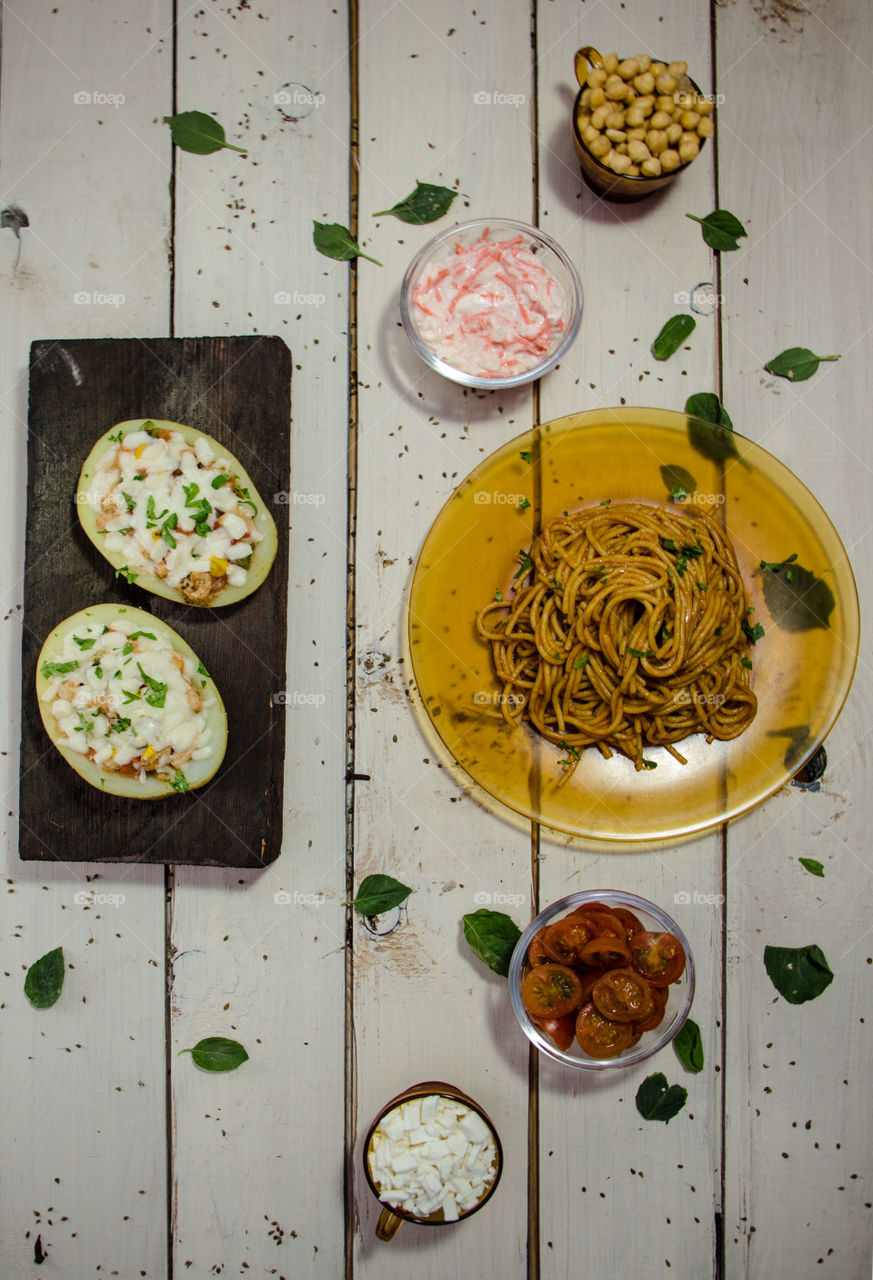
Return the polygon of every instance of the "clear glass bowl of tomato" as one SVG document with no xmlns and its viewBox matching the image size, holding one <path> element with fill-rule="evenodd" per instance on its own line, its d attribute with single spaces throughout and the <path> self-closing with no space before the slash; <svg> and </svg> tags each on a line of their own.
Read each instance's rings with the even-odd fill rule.
<svg viewBox="0 0 873 1280">
<path fill-rule="evenodd" d="M 655 1054 L 677 1035 L 690 1011 L 695 985 L 694 962 L 688 941 L 678 924 L 657 905 L 633 893 L 614 890 L 576 892 L 551 904 L 528 925 L 513 952 L 508 977 L 512 1008 L 526 1036 L 540 1051 L 568 1066 L 591 1070 L 629 1067 Z"/>
</svg>

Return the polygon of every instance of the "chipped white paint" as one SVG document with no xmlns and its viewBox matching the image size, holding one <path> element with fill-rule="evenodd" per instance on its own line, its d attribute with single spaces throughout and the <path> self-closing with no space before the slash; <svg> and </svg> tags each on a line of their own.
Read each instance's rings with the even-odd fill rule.
<svg viewBox="0 0 873 1280">
<path fill-rule="evenodd" d="M 714 147 L 665 195 L 640 206 L 606 206 L 582 187 L 568 131 L 576 47 L 682 56 L 710 89 L 709 7 L 687 0 L 619 6 L 556 0 L 536 5 L 536 78 L 532 76 L 528 0 L 441 0 L 437 6 L 359 0 L 360 241 L 385 265 L 359 264 L 355 711 L 354 758 L 346 761 L 345 671 L 348 268 L 312 251 L 311 220 L 348 222 L 350 113 L 347 8 L 292 0 L 197 5 L 181 13 L 176 38 L 177 108 L 212 110 L 248 154 L 176 155 L 175 333 L 279 333 L 293 351 L 292 502 L 277 507 L 292 531 L 287 706 L 285 845 L 281 859 L 262 874 L 179 868 L 170 875 L 167 915 L 163 869 L 20 864 L 15 853 L 26 370 L 31 339 L 167 334 L 170 321 L 168 138 L 174 51 L 170 0 L 120 0 L 114 7 L 5 9 L 0 136 L 5 206 L 20 204 L 32 225 L 0 229 L 2 420 L 15 457 L 1 474 L 0 531 L 15 552 L 2 581 L 6 884 L 0 1012 L 6 1086 L 0 1102 L 7 1166 L 0 1236 L 6 1272 L 29 1275 L 38 1235 L 54 1275 L 166 1276 L 169 1251 L 176 1277 L 344 1274 L 343 1160 L 352 1176 L 351 1266 L 356 1277 L 526 1276 L 528 1061 L 504 988 L 465 948 L 459 921 L 483 893 L 512 897 L 520 924 L 532 908 L 529 833 L 480 809 L 432 754 L 406 695 L 400 624 L 415 557 L 440 505 L 476 462 L 533 421 L 532 393 L 469 395 L 424 369 L 398 327 L 397 288 L 407 262 L 432 231 L 373 216 L 423 180 L 461 187 L 451 218 L 495 214 L 539 221 L 577 260 L 586 297 L 581 333 L 569 358 L 540 385 L 541 418 L 622 402 L 680 408 L 688 392 L 715 387 L 721 324 L 725 398 L 736 424 L 794 468 L 835 517 L 870 609 L 870 451 L 864 376 L 869 363 L 870 181 L 858 128 L 873 52 L 864 0 L 836 0 L 815 13 L 739 0 L 715 7 L 720 102 L 719 200 L 750 228 L 740 253 L 723 255 L 721 278 L 687 213 L 712 209 Z M 873 714 L 867 651 L 846 712 L 828 742 L 831 765 L 818 793 L 787 789 L 727 832 L 725 885 L 719 835 L 633 855 L 542 836 L 539 871 L 542 904 L 580 886 L 629 888 L 674 909 L 694 948 L 707 1070 L 689 1078 L 669 1049 L 650 1066 L 689 1087 L 689 1106 L 667 1127 L 641 1122 L 632 1099 L 646 1069 L 591 1083 L 539 1061 L 539 1274 L 561 1280 L 583 1264 L 593 1275 L 712 1277 L 717 1213 L 723 1212 L 726 1280 L 785 1274 L 867 1280 L 871 1255 L 869 1069 L 869 727 Z M 431 1235 L 406 1225 L 391 1246 L 372 1237 L 379 1209 L 362 1176 L 360 1141 L 376 1111 L 405 1085 L 440 1078 L 467 1090 L 492 1116 L 504 1144 L 504 1176 L 492 1202 L 469 1222 Z M 389 871 L 414 890 L 393 920 L 351 920 L 352 988 L 346 992 L 346 768 L 352 768 L 355 877 Z M 797 1009 L 775 999 L 760 958 L 765 944 L 819 943 L 838 976 L 819 1002 Z M 702 304 L 690 350 L 655 368 L 646 353 L 663 320 L 709 280 L 725 297 L 713 316 Z M 60 943 L 72 968 L 56 1008 L 33 1012 L 20 991 L 26 964 Z M 845 354 L 800 387 L 764 375 L 763 360 L 795 344 Z M 215 1033 L 241 1039 L 251 1058 L 238 1072 L 210 1076 L 177 1052 Z M 534 208 L 530 120 L 537 91 L 539 209 Z M 777 86 L 780 106 L 761 127 L 761 86 Z M 726 891 L 727 955 L 722 957 L 722 911 L 705 900 Z M 825 862 L 823 881 L 798 866 L 801 853 Z M 171 1155 L 168 1160 L 165 1064 L 171 1069 Z M 82 376 L 65 354 L 71 387 Z"/>
</svg>

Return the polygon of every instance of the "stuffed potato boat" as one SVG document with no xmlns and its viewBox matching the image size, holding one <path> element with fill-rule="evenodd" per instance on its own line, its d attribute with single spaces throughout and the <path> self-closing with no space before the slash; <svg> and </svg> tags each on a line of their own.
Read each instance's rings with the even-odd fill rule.
<svg viewBox="0 0 873 1280">
<path fill-rule="evenodd" d="M 188 426 L 168 421 L 142 419 L 120 422 L 98 440 L 82 467 L 76 497 L 80 523 L 91 541 L 121 576 L 150 592 L 171 600 L 212 607 L 232 604 L 252 593 L 266 579 L 276 554 L 277 536 L 273 519 L 241 464 L 213 438 Z"/>
<path fill-rule="evenodd" d="M 36 687 L 41 719 L 52 742 L 75 771 L 100 791 L 135 798 L 155 798 L 202 787 L 216 772 L 225 753 L 228 730 L 225 709 L 217 688 L 194 652 L 172 628 L 145 611 L 106 602 L 80 611 L 60 623 L 45 641 L 37 663 Z"/>
</svg>

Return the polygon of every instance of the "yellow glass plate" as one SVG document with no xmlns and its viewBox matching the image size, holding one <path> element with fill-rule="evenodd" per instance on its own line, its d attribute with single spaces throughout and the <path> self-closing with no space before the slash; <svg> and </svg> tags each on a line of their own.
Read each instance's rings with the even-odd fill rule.
<svg viewBox="0 0 873 1280">
<path fill-rule="evenodd" d="M 422 550 L 411 585 L 407 640 L 418 694 L 435 732 L 454 759 L 485 792 L 521 815 L 577 836 L 624 841 L 678 838 L 734 818 L 780 789 L 816 751 L 837 718 L 850 688 L 858 652 L 859 624 L 857 593 L 847 554 L 828 517 L 811 493 L 784 465 L 750 440 L 672 411 L 622 408 L 575 414 L 539 426 L 500 447 L 460 484 L 437 517 Z M 691 500 L 723 516 L 741 567 L 753 613 L 766 632 L 752 652 L 758 713 L 750 728 L 734 741 L 708 743 L 698 734 L 678 745 L 689 761 L 683 767 L 662 748 L 645 751 L 657 768 L 638 772 L 629 759 L 587 748 L 570 779 L 558 762 L 568 754 L 525 726 L 511 727 L 503 720 L 489 645 L 479 639 L 475 625 L 477 611 L 500 591 L 509 600 L 513 577 L 538 528 L 560 513 L 610 500 L 666 504 L 676 477 L 668 468 L 681 468 L 696 481 Z M 760 561 L 781 562 L 791 556 L 822 585 L 792 572 L 792 584 L 778 601 Z"/>
</svg>

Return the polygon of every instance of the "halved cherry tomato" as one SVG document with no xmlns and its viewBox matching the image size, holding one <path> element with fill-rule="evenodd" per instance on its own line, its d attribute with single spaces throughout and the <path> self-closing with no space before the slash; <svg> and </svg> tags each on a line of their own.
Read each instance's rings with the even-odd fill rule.
<svg viewBox="0 0 873 1280">
<path fill-rule="evenodd" d="M 605 1017 L 618 1023 L 630 1023 L 648 1017 L 654 1009 L 649 983 L 631 968 L 611 970 L 603 975 L 592 989 L 592 1000 L 597 1010 Z"/>
<path fill-rule="evenodd" d="M 591 992 L 595 984 L 602 975 L 602 970 L 593 968 L 579 973 L 581 985 L 581 993 L 579 1007 L 583 1006 L 591 1001 Z"/>
<path fill-rule="evenodd" d="M 573 1042 L 575 1037 L 576 1012 L 572 1011 L 559 1018 L 549 1019 L 542 1019 L 534 1018 L 533 1020 L 544 1032 L 550 1036 L 556 1045 L 562 1052 L 567 1050 Z"/>
<path fill-rule="evenodd" d="M 551 958 L 546 951 L 543 942 L 543 937 L 545 933 L 545 926 L 534 935 L 528 949 L 528 962 L 532 965 L 549 962 Z"/>
<path fill-rule="evenodd" d="M 597 936 L 613 936 L 620 939 L 625 940 L 625 929 L 621 922 L 611 910 L 603 908 L 593 909 L 589 908 L 588 915 L 589 920 L 594 924 L 597 930 Z"/>
<path fill-rule="evenodd" d="M 599 969 L 609 969 L 621 966 L 628 966 L 631 962 L 631 952 L 625 941 L 609 934 L 605 934 L 599 937 L 591 939 L 582 949 L 581 958 L 584 963 Z"/>
<path fill-rule="evenodd" d="M 665 987 L 678 980 L 684 971 L 686 962 L 685 954 L 681 944 L 675 936 L 666 932 L 656 933 L 644 931 L 634 935 L 630 943 L 633 960 L 633 967 L 654 987 Z"/>
<path fill-rule="evenodd" d="M 546 926 L 543 935 L 543 946 L 548 955 L 557 963 L 568 966 L 581 964 L 581 950 L 594 934 L 592 928 L 580 918 L 566 917 Z"/>
<path fill-rule="evenodd" d="M 643 925 L 635 914 L 628 909 L 623 907 L 613 907 L 612 912 L 624 927 L 626 936 L 626 941 L 629 943 L 634 935 L 643 931 Z"/>
<path fill-rule="evenodd" d="M 576 1038 L 582 1051 L 594 1058 L 603 1059 L 617 1056 L 629 1047 L 633 1038 L 631 1024 L 614 1022 L 600 1014 L 593 1004 L 587 1004 L 579 1011 L 576 1022 Z"/>
<path fill-rule="evenodd" d="M 523 1002 L 529 1013 L 536 1018 L 557 1018 L 577 1008 L 581 994 L 581 981 L 573 970 L 560 964 L 549 963 L 535 965 L 522 980 L 520 989 Z"/>
<path fill-rule="evenodd" d="M 667 1005 L 669 993 L 666 988 L 659 988 L 650 986 L 650 991 L 653 1001 L 653 1011 L 648 1017 L 634 1021 L 633 1025 L 635 1032 L 642 1034 L 653 1029 L 659 1025 L 663 1019 Z"/>
</svg>

